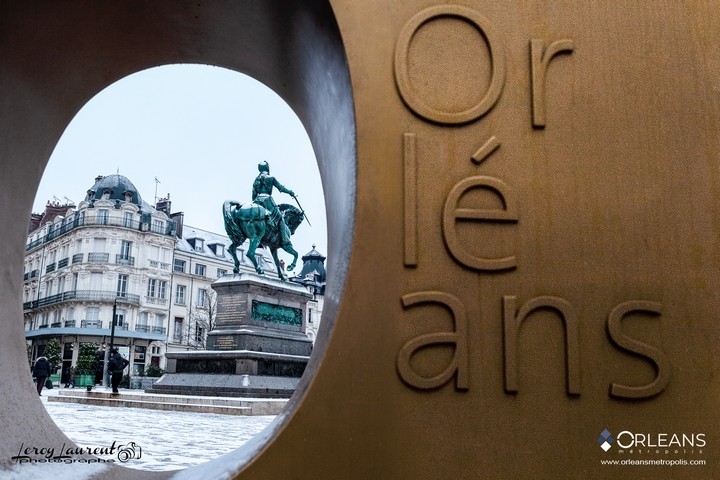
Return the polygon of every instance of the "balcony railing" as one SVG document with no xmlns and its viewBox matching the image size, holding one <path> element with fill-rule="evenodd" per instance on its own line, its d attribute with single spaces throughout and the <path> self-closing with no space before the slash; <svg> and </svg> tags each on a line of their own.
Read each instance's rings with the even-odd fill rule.
<svg viewBox="0 0 720 480">
<path fill-rule="evenodd" d="M 26 247 L 26 251 L 28 251 L 40 245 L 45 241 L 45 237 L 43 237 L 30 242 Z"/>
<path fill-rule="evenodd" d="M 23 303 L 24 310 L 29 310 L 48 306 L 63 302 L 74 301 L 101 302 L 113 303 L 116 299 L 120 303 L 135 305 L 140 305 L 140 296 L 132 294 L 90 290 L 74 290 L 50 296 L 37 300 Z"/>
<path fill-rule="evenodd" d="M 164 306 L 167 304 L 168 300 L 167 298 L 162 298 L 147 296 L 145 296 L 145 303 L 148 303 L 154 305 Z"/>
<path fill-rule="evenodd" d="M 97 225 L 119 227 L 142 231 L 151 231 L 158 234 L 170 236 L 175 236 L 175 223 L 172 221 L 168 221 L 165 227 L 161 229 L 156 226 L 150 227 L 149 220 L 141 222 L 137 221 L 129 221 L 123 217 L 113 216 L 106 217 L 100 216 L 91 218 L 85 217 L 73 218 L 46 235 L 31 242 L 26 245 L 26 251 L 29 251 L 43 244 L 80 227 Z"/>
<path fill-rule="evenodd" d="M 103 327 L 103 322 L 100 320 L 82 320 L 81 323 L 81 328 L 93 328 L 102 329 Z"/>
<path fill-rule="evenodd" d="M 163 234 L 165 234 L 167 230 L 167 227 L 163 224 L 154 224 L 150 226 L 150 230 L 154 233 Z"/>
<path fill-rule="evenodd" d="M 82 253 L 76 253 L 78 254 L 74 254 L 72 258 L 72 263 L 74 264 L 83 262 L 84 254 Z"/>
<path fill-rule="evenodd" d="M 125 255 L 118 254 L 116 257 L 115 263 L 118 264 L 125 265 L 134 266 L 135 262 L 135 257 Z"/>
<path fill-rule="evenodd" d="M 93 252 L 92 253 L 88 253 L 88 262 L 91 263 L 108 263 L 109 261 L 109 253 L 105 253 Z"/>
<path fill-rule="evenodd" d="M 52 272 L 56 269 L 56 265 L 54 262 L 46 266 L 46 273 L 50 273 Z"/>
<path fill-rule="evenodd" d="M 166 270 L 170 270 L 170 265 L 169 263 L 161 262 L 154 260 L 148 260 L 149 266 L 152 268 L 157 268 Z"/>
<path fill-rule="evenodd" d="M 78 320 L 69 320 L 69 321 L 40 324 L 35 327 L 31 325 L 26 325 L 26 331 L 30 332 L 34 330 L 62 328 L 78 328 Z M 110 320 L 105 321 L 98 319 L 85 319 L 79 321 L 79 327 L 83 329 L 89 329 L 112 330 L 112 324 Z M 135 325 L 134 332 L 157 334 L 160 335 L 166 335 L 167 327 L 144 325 Z M 125 322 L 115 326 L 115 331 L 131 331 L 129 323 Z"/>
<path fill-rule="evenodd" d="M 38 271 L 37 269 L 30 272 L 25 273 L 24 276 L 24 281 L 25 281 L 38 277 Z"/>
<path fill-rule="evenodd" d="M 57 267 L 58 269 L 62 268 L 67 267 L 69 262 L 69 258 L 67 257 L 58 261 Z"/>
</svg>

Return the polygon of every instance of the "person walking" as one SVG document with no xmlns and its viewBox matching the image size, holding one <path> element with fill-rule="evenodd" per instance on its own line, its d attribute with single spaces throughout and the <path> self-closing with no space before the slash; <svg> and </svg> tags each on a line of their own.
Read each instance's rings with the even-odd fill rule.
<svg viewBox="0 0 720 480">
<path fill-rule="evenodd" d="M 71 366 L 68 370 L 68 376 L 67 381 L 65 385 L 65 388 L 69 388 L 67 387 L 74 388 L 75 386 L 75 367 Z"/>
<path fill-rule="evenodd" d="M 33 375 L 36 379 L 37 383 L 37 389 L 38 395 L 42 396 L 42 391 L 45 384 L 46 379 L 50 376 L 50 364 L 45 356 L 41 356 L 36 359 L 35 364 L 33 368 Z"/>
<path fill-rule="evenodd" d="M 129 365 L 129 361 L 124 358 L 119 354 L 118 349 L 115 348 L 111 349 L 111 356 L 108 363 L 108 369 L 111 373 L 112 394 L 119 394 L 118 386 L 122 379 L 124 369 Z"/>
</svg>

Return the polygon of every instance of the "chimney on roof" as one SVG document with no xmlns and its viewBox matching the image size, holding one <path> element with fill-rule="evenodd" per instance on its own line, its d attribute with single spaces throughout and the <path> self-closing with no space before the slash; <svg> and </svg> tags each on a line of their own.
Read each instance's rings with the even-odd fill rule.
<svg viewBox="0 0 720 480">
<path fill-rule="evenodd" d="M 164 213 L 170 217 L 171 217 L 171 205 L 170 194 L 168 193 L 167 197 L 157 200 L 155 208 L 159 211 Z"/>
<path fill-rule="evenodd" d="M 174 221 L 176 226 L 176 237 L 182 239 L 183 237 L 183 232 L 184 212 L 177 212 L 169 215 L 170 219 Z"/>
<path fill-rule="evenodd" d="M 31 215 L 29 227 L 29 232 L 33 231 L 45 224 L 53 221 L 56 217 L 65 215 L 69 209 L 74 206 L 68 203 L 64 204 L 60 204 L 59 202 L 52 202 L 48 201 L 46 205 L 44 213 L 32 213 Z"/>
<path fill-rule="evenodd" d="M 39 228 L 43 217 L 43 214 L 35 213 L 31 213 L 31 217 L 28 234 L 34 231 Z"/>
</svg>

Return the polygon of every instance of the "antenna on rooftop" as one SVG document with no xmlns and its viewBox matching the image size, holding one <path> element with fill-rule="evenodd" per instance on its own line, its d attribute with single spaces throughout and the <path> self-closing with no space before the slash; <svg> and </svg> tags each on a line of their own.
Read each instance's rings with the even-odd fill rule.
<svg viewBox="0 0 720 480">
<path fill-rule="evenodd" d="M 157 204 L 158 199 L 157 192 L 157 185 L 161 183 L 157 176 L 155 176 L 154 178 L 155 184 L 156 182 L 155 189 L 155 193 L 154 202 L 156 206 Z"/>
</svg>

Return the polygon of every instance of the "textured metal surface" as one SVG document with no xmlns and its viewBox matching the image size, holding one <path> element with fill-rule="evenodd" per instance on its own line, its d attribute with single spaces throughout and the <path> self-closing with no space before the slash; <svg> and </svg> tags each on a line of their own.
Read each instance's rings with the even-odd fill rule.
<svg viewBox="0 0 720 480">
<path fill-rule="evenodd" d="M 214 64 L 247 73 L 270 86 L 296 110 L 314 143 L 326 196 L 329 239 L 328 278 L 323 323 L 309 371 L 280 421 L 246 449 L 180 474 L 177 478 L 305 479 L 606 478 L 718 478 L 720 428 L 715 418 L 720 405 L 718 200 L 720 196 L 719 11 L 711 1 L 595 2 L 470 0 L 457 4 L 378 0 L 203 2 L 172 1 L 3 3 L 0 9 L 0 224 L 7 226 L 0 249 L 2 347 L 0 361 L 3 378 L 0 455 L 5 468 L 18 440 L 36 444 L 64 439 L 34 399 L 24 363 L 20 281 L 30 205 L 44 165 L 67 123 L 89 98 L 120 77 L 151 66 L 179 62 Z M 605 459 L 706 460 L 706 466 L 601 466 Z M 104 478 L 141 478 L 141 473 L 111 469 Z M 681 437 L 676 448 L 647 447 Z M 615 439 L 608 452 L 600 447 L 607 431 Z M 633 453 L 618 450 L 634 441 Z"/>
</svg>

